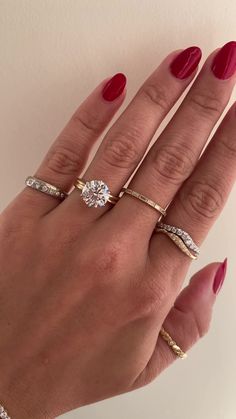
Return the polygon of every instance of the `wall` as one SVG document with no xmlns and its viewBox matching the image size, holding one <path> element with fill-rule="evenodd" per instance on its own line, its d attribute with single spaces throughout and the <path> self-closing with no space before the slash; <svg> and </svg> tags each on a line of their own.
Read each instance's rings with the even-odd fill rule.
<svg viewBox="0 0 236 419">
<path fill-rule="evenodd" d="M 26 175 L 33 173 L 48 147 L 79 103 L 92 89 L 101 80 L 121 70 L 128 76 L 128 94 L 126 104 L 146 77 L 169 51 L 193 45 L 201 45 L 205 58 L 211 50 L 236 37 L 235 17 L 236 13 L 236 3 L 231 0 L 186 1 L 126 0 L 39 0 L 0 0 L 0 113 L 1 117 L 0 138 L 0 149 L 1 209 L 22 187 Z M 235 236 L 235 217 L 236 191 L 234 190 L 224 212 L 203 246 L 201 259 L 192 266 L 191 273 L 212 260 L 223 260 L 226 255 L 229 259 L 228 278 L 218 299 L 210 333 L 191 352 L 187 362 L 178 361 L 157 380 L 146 388 L 69 413 L 63 418 L 100 419 L 202 419 L 236 419 L 235 386 L 236 360 L 235 354 L 236 340 L 235 326 L 236 261 L 233 243 Z"/>
</svg>

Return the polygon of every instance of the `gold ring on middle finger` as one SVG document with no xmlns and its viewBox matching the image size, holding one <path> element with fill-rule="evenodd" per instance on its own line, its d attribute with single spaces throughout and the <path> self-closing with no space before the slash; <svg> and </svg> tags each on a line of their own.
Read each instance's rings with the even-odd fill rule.
<svg viewBox="0 0 236 419">
<path fill-rule="evenodd" d="M 121 192 L 128 194 L 136 198 L 150 206 L 160 213 L 165 217 L 166 215 L 166 209 L 165 209 L 158 204 L 142 194 L 139 193 L 129 188 L 122 188 Z"/>
</svg>

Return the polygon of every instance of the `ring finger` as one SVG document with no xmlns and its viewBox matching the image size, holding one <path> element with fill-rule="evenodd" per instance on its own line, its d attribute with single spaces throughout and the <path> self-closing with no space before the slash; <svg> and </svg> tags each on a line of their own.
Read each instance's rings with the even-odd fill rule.
<svg viewBox="0 0 236 419">
<path fill-rule="evenodd" d="M 208 146 L 199 161 L 191 177 L 185 182 L 168 209 L 168 213 L 167 220 L 168 224 L 176 226 L 185 230 L 189 233 L 198 244 L 201 244 L 223 207 L 235 181 L 236 175 L 236 101 L 229 110 Z M 154 234 L 151 240 L 150 252 L 153 256 L 158 253 L 163 262 L 173 254 L 172 261 L 175 273 L 179 266 L 188 266 L 190 260 L 175 247 L 169 239 L 161 234 Z M 158 259 L 153 257 L 153 264 Z"/>
<path fill-rule="evenodd" d="M 234 184 L 236 177 L 236 103 L 234 103 L 221 124 L 197 165 L 192 175 L 185 183 L 179 191 L 168 210 L 168 224 L 181 228 L 188 232 L 197 244 L 201 244 L 221 211 Z M 183 253 L 173 243 L 166 235 L 160 234 L 153 234 L 151 239 L 149 248 L 150 268 L 150 278 L 156 278 L 149 280 L 148 287 L 162 290 L 161 304 L 162 308 L 163 320 L 171 308 L 178 294 L 183 282 L 185 275 L 190 263 L 190 259 Z M 161 274 L 157 282 L 156 279 L 160 270 L 160 264 L 162 270 L 168 272 L 168 276 L 163 279 Z M 221 241 L 217 245 L 222 246 Z"/>
</svg>

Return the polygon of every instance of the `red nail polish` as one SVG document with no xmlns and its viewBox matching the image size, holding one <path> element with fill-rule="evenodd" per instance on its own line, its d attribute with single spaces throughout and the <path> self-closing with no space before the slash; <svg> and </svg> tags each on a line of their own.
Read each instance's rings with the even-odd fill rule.
<svg viewBox="0 0 236 419">
<path fill-rule="evenodd" d="M 180 79 L 184 79 L 190 76 L 194 71 L 197 67 L 200 61 L 202 55 L 201 50 L 199 47 L 193 46 L 184 50 L 177 55 L 170 65 L 170 69 L 172 74 L 177 78 Z"/>
<path fill-rule="evenodd" d="M 227 269 L 227 257 L 222 264 L 221 262 L 221 264 L 218 269 L 216 273 L 213 285 L 213 292 L 216 294 L 218 294 L 223 284 L 225 277 Z"/>
<path fill-rule="evenodd" d="M 214 58 L 211 69 L 216 77 L 220 79 L 227 79 L 229 78 L 235 73 L 236 69 L 236 43 L 235 41 L 231 41 L 224 45 L 219 51 Z"/>
<path fill-rule="evenodd" d="M 102 93 L 103 98 L 107 101 L 111 101 L 115 100 L 118 96 L 120 96 L 124 89 L 126 84 L 126 79 L 125 75 L 121 73 L 118 73 L 112 77 L 107 83 L 104 87 Z"/>
</svg>

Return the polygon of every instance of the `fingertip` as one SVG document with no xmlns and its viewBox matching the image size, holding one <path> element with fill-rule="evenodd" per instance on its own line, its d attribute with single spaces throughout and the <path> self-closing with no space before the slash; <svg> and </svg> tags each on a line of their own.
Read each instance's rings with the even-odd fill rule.
<svg viewBox="0 0 236 419">
<path fill-rule="evenodd" d="M 102 95 L 103 99 L 107 102 L 112 102 L 114 101 L 122 95 L 124 91 L 126 86 L 127 80 L 126 76 L 122 73 L 117 73 L 107 81 L 103 87 L 102 91 Z"/>
<path fill-rule="evenodd" d="M 215 275 L 212 289 L 215 295 L 217 295 L 219 292 L 224 282 L 226 276 L 227 268 L 227 263 L 228 261 L 226 257 L 225 259 L 219 266 Z"/>
</svg>

